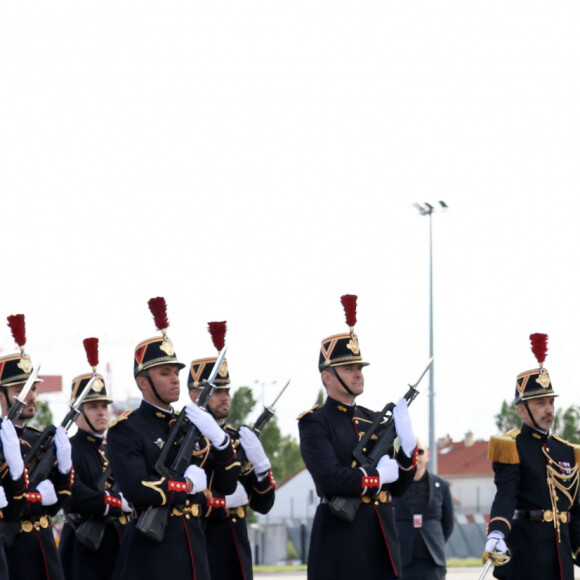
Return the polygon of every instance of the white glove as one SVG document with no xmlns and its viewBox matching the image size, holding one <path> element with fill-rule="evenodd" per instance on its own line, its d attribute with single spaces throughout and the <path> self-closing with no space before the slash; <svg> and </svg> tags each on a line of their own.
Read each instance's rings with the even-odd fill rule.
<svg viewBox="0 0 580 580">
<path fill-rule="evenodd" d="M 126 499 L 123 495 L 121 491 L 119 494 L 120 496 L 122 505 L 121 506 L 122 511 L 126 513 L 131 513 L 132 509 L 130 505 Z"/>
<path fill-rule="evenodd" d="M 403 450 L 407 457 L 412 457 L 414 451 L 416 446 L 416 439 L 413 433 L 411 421 L 408 411 L 408 406 L 405 399 L 401 398 L 397 403 L 393 410 L 393 414 L 395 425 L 395 429 Z"/>
<path fill-rule="evenodd" d="M 0 509 L 7 507 L 8 503 L 4 488 L 0 485 Z"/>
<path fill-rule="evenodd" d="M 384 455 L 379 461 L 376 468 L 379 474 L 380 482 L 380 488 L 384 484 L 393 482 L 397 480 L 399 476 L 399 467 L 398 462 L 394 459 L 387 455 Z"/>
<path fill-rule="evenodd" d="M 36 489 L 40 493 L 41 497 L 41 502 L 43 506 L 47 506 L 55 504 L 58 500 L 56 492 L 54 486 L 50 480 L 46 479 L 39 482 Z"/>
<path fill-rule="evenodd" d="M 248 459 L 254 467 L 254 472 L 257 474 L 269 471 L 271 464 L 264 451 L 262 444 L 256 434 L 249 428 L 243 425 L 239 430 L 239 439 Z"/>
<path fill-rule="evenodd" d="M 13 423 L 9 420 L 3 420 L 0 430 L 0 435 L 4 455 L 9 467 L 11 477 L 14 481 L 18 479 L 22 476 L 24 469 L 24 463 L 22 458 L 19 438 Z"/>
<path fill-rule="evenodd" d="M 192 483 L 193 486 L 191 491 L 188 493 L 193 494 L 198 493 L 204 491 L 207 487 L 207 476 L 205 471 L 201 468 L 195 465 L 188 466 L 183 475 L 183 477 L 189 479 Z"/>
<path fill-rule="evenodd" d="M 202 409 L 193 403 L 188 403 L 185 407 L 186 414 L 189 420 L 209 439 L 213 446 L 219 449 L 224 449 L 229 441 L 229 437 L 227 435 L 214 419 L 212 415 Z"/>
<path fill-rule="evenodd" d="M 225 496 L 226 508 L 234 508 L 246 505 L 249 503 L 249 498 L 245 489 L 243 485 L 238 481 L 236 489 L 233 494 L 227 495 Z"/>
<path fill-rule="evenodd" d="M 58 469 L 61 474 L 65 474 L 71 471 L 72 467 L 71 444 L 66 432 L 62 426 L 56 428 L 54 441 L 56 448 L 56 456 L 58 464 Z"/>
<path fill-rule="evenodd" d="M 497 553 L 504 554 L 507 552 L 507 548 L 506 544 L 504 540 L 504 535 L 501 531 L 495 530 L 488 534 L 487 539 L 485 546 L 484 553 L 499 552 Z"/>
</svg>

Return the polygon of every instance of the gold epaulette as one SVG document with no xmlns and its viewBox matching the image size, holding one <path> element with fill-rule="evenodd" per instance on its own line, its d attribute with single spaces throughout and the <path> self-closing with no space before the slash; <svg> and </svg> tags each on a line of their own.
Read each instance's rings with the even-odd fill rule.
<svg viewBox="0 0 580 580">
<path fill-rule="evenodd" d="M 572 444 L 573 450 L 574 448 L 574 453 L 576 464 L 580 466 L 580 445 L 574 444 Z"/>
<path fill-rule="evenodd" d="M 300 420 L 307 415 L 313 413 L 316 409 L 320 407 L 320 405 L 316 404 L 318 405 L 315 405 L 310 409 L 300 414 L 297 418 L 297 420 Z"/>
<path fill-rule="evenodd" d="M 113 428 L 116 425 L 122 421 L 127 419 L 129 416 L 133 411 L 134 410 L 128 410 L 123 413 L 109 425 L 109 429 Z"/>
<path fill-rule="evenodd" d="M 515 439 L 520 432 L 518 429 L 513 429 L 500 436 L 492 436 L 488 445 L 488 458 L 492 461 L 508 464 L 516 464 L 520 462 Z"/>
<path fill-rule="evenodd" d="M 573 448 L 575 459 L 577 465 L 580 465 L 580 445 L 572 443 L 562 438 L 557 435 L 552 435 L 553 438 Z"/>
</svg>

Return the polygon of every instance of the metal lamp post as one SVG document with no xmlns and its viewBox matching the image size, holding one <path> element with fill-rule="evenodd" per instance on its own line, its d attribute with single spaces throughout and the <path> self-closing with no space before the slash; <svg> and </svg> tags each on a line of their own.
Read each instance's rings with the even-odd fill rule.
<svg viewBox="0 0 580 580">
<path fill-rule="evenodd" d="M 420 215 L 429 217 L 429 350 L 430 358 L 434 356 L 433 341 L 433 261 L 432 228 L 432 213 L 436 211 L 436 207 L 426 202 L 422 205 L 417 203 L 413 206 L 419 211 Z M 435 406 L 434 383 L 434 360 L 429 371 L 429 448 L 431 451 L 429 462 L 429 469 L 431 473 L 437 474 L 437 449 L 435 435 Z M 447 204 L 443 201 L 439 201 L 439 209 L 444 210 L 448 208 Z"/>
</svg>

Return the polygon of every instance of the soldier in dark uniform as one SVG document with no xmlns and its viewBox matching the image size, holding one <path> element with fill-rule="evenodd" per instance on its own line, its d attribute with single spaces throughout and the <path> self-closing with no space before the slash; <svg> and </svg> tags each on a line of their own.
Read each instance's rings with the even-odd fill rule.
<svg viewBox="0 0 580 580">
<path fill-rule="evenodd" d="M 0 578 L 4 578 L 8 579 L 8 565 L 5 551 L 4 547 L 4 543 L 0 540 Z M 2 510 L 8 506 L 8 502 L 4 487 L 0 484 L 0 519 L 4 518 Z"/>
<path fill-rule="evenodd" d="M 415 474 L 416 446 L 405 399 L 399 401 L 393 411 L 396 430 L 401 446 L 393 459 L 387 455 L 381 458 L 376 468 L 366 471 L 354 464 L 352 453 L 359 440 L 376 417 L 376 413 L 355 404 L 356 397 L 363 393 L 364 385 L 362 369 L 367 363 L 363 361 L 354 327 L 356 320 L 356 296 L 347 295 L 342 297 L 350 333 L 334 335 L 322 341 L 319 364 L 322 380 L 328 395 L 324 404 L 302 414 L 299 418 L 300 445 L 303 459 L 314 480 L 320 500 L 313 523 L 308 560 L 308 578 L 312 580 L 334 580 L 360 578 L 367 580 L 382 580 L 400 577 L 401 571 L 399 548 L 391 496 L 404 494 Z M 330 511 L 328 503 L 335 496 L 360 498 L 360 504 L 353 522 L 342 521 Z"/>
<path fill-rule="evenodd" d="M 5 418 L 0 426 L 0 439 L 2 443 L 0 450 L 2 461 L 0 468 L 0 572 L 0 578 L 8 578 L 8 562 L 5 549 L 3 535 L 5 531 L 1 522 L 10 512 L 19 509 L 24 509 L 26 502 L 25 496 L 27 489 L 27 483 L 25 478 L 24 463 L 22 458 L 20 442 L 13 424 Z"/>
<path fill-rule="evenodd" d="M 113 578 L 121 580 L 139 579 L 208 580 L 210 576 L 204 536 L 200 521 L 202 494 L 207 488 L 206 469 L 213 471 L 215 485 L 224 493 L 231 493 L 235 490 L 239 468 L 231 441 L 211 416 L 199 409 L 194 423 L 205 436 L 191 461 L 198 463 L 188 466 L 185 473 L 164 477 L 155 470 L 155 464 L 176 417 L 171 405 L 178 400 L 180 389 L 178 372 L 185 366 L 177 360 L 173 346 L 165 332 L 168 322 L 160 322 L 154 312 L 157 326 L 163 335 L 142 342 L 136 347 L 134 369 L 137 384 L 143 395 L 143 401 L 138 409 L 123 416 L 109 430 L 107 438 L 109 458 L 119 488 L 140 515 L 150 506 L 169 506 L 169 515 L 163 539 L 159 542 L 138 531 L 136 518 L 127 526 Z"/>
<path fill-rule="evenodd" d="M 93 372 L 81 375 L 73 379 L 71 398 L 73 404 L 94 377 L 90 391 L 85 397 L 76 423 L 79 431 L 71 438 L 73 462 L 75 466 L 75 479 L 70 496 L 63 506 L 66 520 L 62 530 L 59 552 L 67 580 L 109 580 L 112 575 L 124 528 L 127 521 L 126 514 L 132 510 L 121 493 L 112 488 L 114 481 L 105 452 L 104 437 L 109 424 L 109 404 L 113 402 L 107 395 L 104 378 L 95 372 L 98 361 L 98 338 L 84 340 L 85 346 Z M 87 534 L 89 525 L 93 530 L 92 534 Z M 92 536 L 98 529 L 97 540 Z"/>
<path fill-rule="evenodd" d="M 212 488 L 212 496 L 208 503 L 204 524 L 211 575 L 213 579 L 249 580 L 253 578 L 251 546 L 249 542 L 246 519 L 246 510 L 248 506 L 255 511 L 264 514 L 269 512 L 274 502 L 275 494 L 275 484 L 271 470 L 271 465 L 256 434 L 246 426 L 237 430 L 225 423 L 230 411 L 230 380 L 228 367 L 225 358 L 214 382 L 216 389 L 208 403 L 208 410 L 230 437 L 239 453 L 240 446 L 248 460 L 243 464 L 236 490 L 233 494 L 225 495 Z M 210 357 L 192 361 L 188 378 L 188 386 L 191 399 L 195 403 L 218 357 Z M 224 345 L 225 322 L 221 323 L 210 323 L 209 328 L 216 347 L 220 352 Z"/>
<path fill-rule="evenodd" d="M 494 577 L 512 580 L 572 580 L 574 576 L 574 564 L 579 565 L 580 543 L 580 510 L 578 498 L 580 448 L 550 433 L 554 420 L 554 393 L 548 372 L 543 366 L 547 350 L 547 335 L 535 334 L 530 336 L 532 349 L 539 363 L 539 368 L 520 373 L 516 382 L 516 409 L 523 422 L 521 430 L 513 430 L 501 436 L 491 437 L 488 454 L 493 463 L 497 491 L 492 505 L 483 560 L 491 557 L 495 563 Z M 512 558 L 502 566 L 508 547 Z"/>
<path fill-rule="evenodd" d="M 74 476 L 73 473 L 70 442 L 66 433 L 62 427 L 57 427 L 54 439 L 57 461 L 48 479 L 41 481 L 35 489 L 28 487 L 4 510 L 4 518 L 0 525 L 12 527 L 16 525 L 18 530 L 7 552 L 10 580 L 65 580 L 52 529 L 52 518 L 59 510 L 64 499 L 69 496 Z M 31 373 L 32 365 L 29 356 L 24 353 L 25 340 L 24 315 L 9 316 L 9 323 L 21 352 L 0 358 L 0 390 L 2 394 L 2 414 L 6 415 Z M 26 421 L 34 416 L 36 408 L 36 386 L 32 386 L 25 400 L 27 404 L 15 423 L 17 434 L 20 442 L 22 457 L 26 460 L 27 454 L 41 435 L 40 431 L 26 425 Z M 28 469 L 25 469 L 24 478 L 28 479 Z"/>
</svg>

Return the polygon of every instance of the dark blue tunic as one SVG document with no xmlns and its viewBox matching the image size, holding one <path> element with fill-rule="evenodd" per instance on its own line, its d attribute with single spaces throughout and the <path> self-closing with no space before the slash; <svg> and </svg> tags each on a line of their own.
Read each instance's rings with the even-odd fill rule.
<svg viewBox="0 0 580 580">
<path fill-rule="evenodd" d="M 112 576 L 117 554 L 121 544 L 122 524 L 125 518 L 120 507 L 121 500 L 119 494 L 109 489 L 105 490 L 109 485 L 99 485 L 107 465 L 104 452 L 101 448 L 102 440 L 83 430 L 78 430 L 71 440 L 73 463 L 75 467 L 75 479 L 70 496 L 64 504 L 64 511 L 74 524 L 64 523 L 59 546 L 59 552 L 67 580 L 108 580 Z M 90 550 L 77 540 L 75 528 L 88 519 L 98 520 L 105 524 L 103 538 L 99 548 L 95 551 Z"/>
<path fill-rule="evenodd" d="M 245 507 L 231 510 L 225 508 L 219 500 L 223 500 L 224 496 L 217 491 L 212 489 L 215 505 L 208 510 L 204 524 L 211 575 L 213 579 L 244 580 L 249 580 L 253 579 L 251 547 L 248 536 Z M 245 489 L 249 499 L 249 507 L 258 513 L 265 514 L 269 512 L 274 502 L 275 496 L 275 484 L 270 470 L 267 477 L 259 481 L 250 463 L 244 468 L 239 480 Z M 226 431 L 230 436 L 235 447 L 239 446 L 239 436 L 237 430 L 226 426 Z"/>
<path fill-rule="evenodd" d="M 568 442 L 551 435 L 545 435 L 524 424 L 521 431 L 512 438 L 493 438 L 490 442 L 490 456 L 498 455 L 497 450 L 503 447 L 505 460 L 493 462 L 497 492 L 491 509 L 489 531 L 500 530 L 506 537 L 506 543 L 513 555 L 508 565 L 494 567 L 494 577 L 514 580 L 536 578 L 544 580 L 572 580 L 574 575 L 573 562 L 573 553 L 580 551 L 580 508 L 578 502 L 578 478 L 568 477 L 576 469 L 577 463 L 573 447 Z M 558 511 L 572 513 L 571 523 L 561 523 L 559 540 L 553 523 L 523 519 L 514 519 L 514 510 L 553 510 L 547 479 L 548 457 L 552 460 L 551 465 L 568 479 L 561 482 L 569 489 L 568 494 L 556 489 Z M 504 451 L 510 446 L 515 447 L 509 454 Z M 498 444 L 498 439 L 505 439 Z"/>
<path fill-rule="evenodd" d="M 26 528 L 32 531 L 21 531 L 16 534 L 13 544 L 6 551 L 9 569 L 9 580 L 65 580 L 53 533 L 51 519 L 59 510 L 64 499 L 69 497 L 73 479 L 72 471 L 61 475 L 56 464 L 49 477 L 53 484 L 59 501 L 52 506 L 42 506 L 41 497 L 36 489 L 27 488 L 24 493 L 25 505 L 18 501 L 10 504 L 4 511 L 4 522 L 25 522 Z M 41 432 L 32 427 L 17 428 L 21 444 L 22 454 L 24 458 L 39 436 Z"/>
<path fill-rule="evenodd" d="M 140 407 L 112 426 L 108 433 L 108 454 L 117 483 L 127 500 L 132 502 L 139 514 L 149 506 L 169 505 L 174 515 L 169 516 L 165 537 L 161 543 L 142 535 L 136 528 L 137 520 L 133 520 L 127 527 L 117 562 L 114 578 L 121 580 L 167 580 L 209 580 L 210 576 L 204 536 L 199 516 L 205 500 L 203 494 L 192 495 L 187 493 L 185 480 L 181 475 L 169 478 L 160 476 L 154 466 L 170 430 L 170 423 L 177 417 L 171 412 L 165 412 L 143 401 Z M 213 478 L 213 485 L 224 494 L 234 493 L 240 468 L 231 444 L 222 451 L 205 446 L 196 459 Z"/>
<path fill-rule="evenodd" d="M 365 475 L 360 468 L 353 466 L 353 452 L 359 440 L 376 417 L 376 413 L 359 406 L 346 406 L 328 396 L 324 405 L 302 415 L 299 422 L 301 453 L 307 467 L 313 478 L 322 501 L 317 508 L 314 520 L 308 559 L 308 577 L 313 580 L 334 580 L 360 578 L 367 580 L 383 580 L 393 575 L 398 576 L 401 570 L 399 549 L 392 502 L 375 502 L 375 494 L 380 491 L 394 495 L 402 495 L 412 480 L 415 472 L 413 458 L 409 458 L 400 450 L 396 457 L 400 466 L 398 480 L 379 489 L 368 487 L 369 480 L 379 477 L 376 469 L 369 470 Z M 332 514 L 326 501 L 338 496 L 363 497 L 370 502 L 361 503 L 353 522 L 342 521 Z"/>
</svg>

